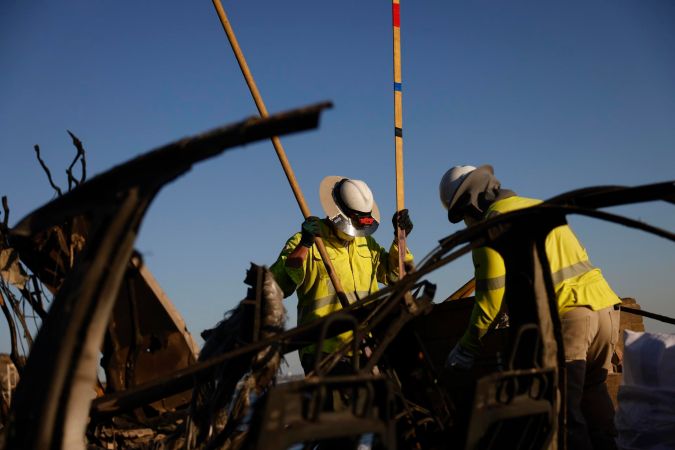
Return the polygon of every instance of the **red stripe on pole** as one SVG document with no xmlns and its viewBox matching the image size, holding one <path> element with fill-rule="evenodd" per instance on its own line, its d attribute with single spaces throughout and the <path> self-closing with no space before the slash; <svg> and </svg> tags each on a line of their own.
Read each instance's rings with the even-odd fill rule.
<svg viewBox="0 0 675 450">
<path fill-rule="evenodd" d="M 393 4 L 392 5 L 392 10 L 393 26 L 396 27 L 400 27 L 400 4 L 395 3 Z"/>
</svg>

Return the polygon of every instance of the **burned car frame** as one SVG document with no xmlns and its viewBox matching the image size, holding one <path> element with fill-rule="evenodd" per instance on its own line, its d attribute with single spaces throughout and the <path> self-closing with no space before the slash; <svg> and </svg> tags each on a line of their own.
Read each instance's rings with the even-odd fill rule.
<svg viewBox="0 0 675 450">
<path fill-rule="evenodd" d="M 329 105 L 322 104 L 262 119 L 254 118 L 173 143 L 141 156 L 92 179 L 34 212 L 10 231 L 10 239 L 20 253 L 23 245 L 30 247 L 32 236 L 76 217 L 85 217 L 92 223 L 87 243 L 80 254 L 77 263 L 57 293 L 48 316 L 43 323 L 18 387 L 7 429 L 5 448 L 84 448 L 83 434 L 88 422 L 92 386 L 96 383 L 99 354 L 116 295 L 133 252 L 133 245 L 139 225 L 151 201 L 164 185 L 188 171 L 193 164 L 221 153 L 226 149 L 274 136 L 316 127 L 320 112 Z"/>
</svg>

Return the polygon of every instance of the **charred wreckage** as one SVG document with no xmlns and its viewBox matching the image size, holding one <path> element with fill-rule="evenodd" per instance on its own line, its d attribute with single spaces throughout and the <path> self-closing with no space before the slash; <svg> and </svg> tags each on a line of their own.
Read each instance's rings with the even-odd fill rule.
<svg viewBox="0 0 675 450">
<path fill-rule="evenodd" d="M 317 127 L 321 112 L 330 105 L 320 104 L 264 118 L 254 118 L 164 146 L 83 182 L 9 228 L 7 202 L 1 237 L 2 286 L 0 297 L 12 340 L 11 363 L 6 361 L 8 378 L 21 378 L 17 386 L 3 382 L 1 449 L 135 448 L 140 449 L 299 449 L 351 441 L 351 448 L 395 449 L 490 448 L 565 448 L 565 390 L 561 330 L 543 242 L 550 230 L 566 222 L 566 215 L 577 214 L 632 227 L 675 242 L 674 233 L 599 210 L 604 207 L 658 200 L 675 203 L 675 182 L 633 187 L 603 187 L 583 189 L 559 196 L 534 207 L 504 214 L 446 237 L 415 269 L 398 282 L 329 316 L 290 330 L 284 330 L 285 314 L 281 292 L 267 268 L 252 265 L 246 274 L 247 297 L 214 328 L 204 332 L 205 346 L 199 351 L 181 319 L 133 248 L 141 220 L 158 191 L 196 164 L 249 142 Z M 435 303 L 436 287 L 424 277 L 480 246 L 490 246 L 501 254 L 507 267 L 505 301 L 508 308 L 508 326 L 498 326 L 489 333 L 483 353 L 471 374 L 443 370 L 444 359 L 465 328 L 473 304 L 469 285 Z M 276 383 L 283 355 L 348 330 L 355 332 L 353 342 L 317 361 L 313 371 L 300 380 Z M 330 369 L 341 358 L 359 354 L 367 346 L 368 358 L 353 357 L 352 374 L 332 375 Z M 352 405 L 338 411 L 325 408 L 325 400 L 336 392 L 351 393 Z M 21 307 L 32 309 L 42 322 L 33 343 Z M 21 327 L 31 351 L 23 359 L 16 346 Z M 44 307 L 44 298 L 52 296 L 50 308 Z M 105 372 L 105 384 L 99 380 L 99 371 Z"/>
</svg>

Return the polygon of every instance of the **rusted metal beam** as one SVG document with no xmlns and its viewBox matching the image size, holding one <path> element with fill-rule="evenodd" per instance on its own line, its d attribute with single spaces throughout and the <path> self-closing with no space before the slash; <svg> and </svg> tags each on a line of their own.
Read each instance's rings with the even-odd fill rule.
<svg viewBox="0 0 675 450">
<path fill-rule="evenodd" d="M 675 204 L 675 181 L 670 181 L 666 182 L 658 183 L 633 187 L 617 186 L 602 186 L 585 188 L 567 192 L 547 200 L 547 203 L 563 205 L 568 205 L 587 208 L 602 208 L 620 205 L 650 201 L 651 200 L 661 200 L 670 203 Z"/>
</svg>

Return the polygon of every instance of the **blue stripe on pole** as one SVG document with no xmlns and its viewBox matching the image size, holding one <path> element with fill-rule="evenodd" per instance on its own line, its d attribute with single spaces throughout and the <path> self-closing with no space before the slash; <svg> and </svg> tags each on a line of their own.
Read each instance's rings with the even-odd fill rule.
<svg viewBox="0 0 675 450">
<path fill-rule="evenodd" d="M 400 83 L 394 82 L 394 91 L 402 91 L 402 84 Z"/>
</svg>

